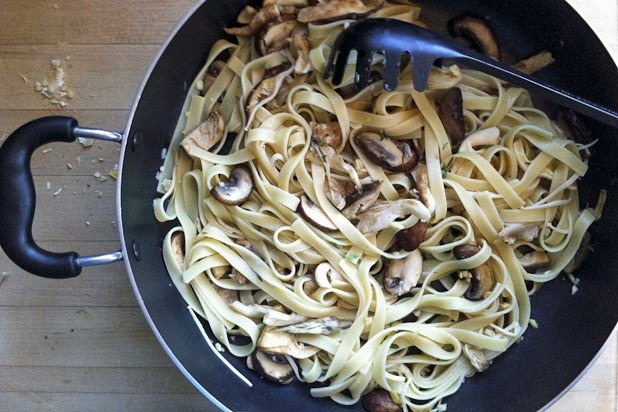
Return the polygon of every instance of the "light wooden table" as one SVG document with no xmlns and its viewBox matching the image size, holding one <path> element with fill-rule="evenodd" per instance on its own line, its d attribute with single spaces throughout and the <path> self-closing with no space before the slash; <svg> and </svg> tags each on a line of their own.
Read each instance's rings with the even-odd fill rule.
<svg viewBox="0 0 618 412">
<path fill-rule="evenodd" d="M 47 280 L 28 275 L 14 265 L 0 252 L 0 349 L 0 410 L 4 411 L 207 410 L 209 405 L 174 367 L 153 336 L 138 307 L 122 263 L 86 270 L 76 279 L 60 281 Z M 193 4 L 195 0 L 0 0 L 0 140 L 20 125 L 34 118 L 55 114 L 71 115 L 79 119 L 79 124 L 123 131 L 135 95 L 145 71 L 167 35 Z M 102 183 L 94 177 L 97 172 L 105 177 L 118 161 L 118 148 L 115 144 L 97 143 L 88 149 L 80 145 L 53 145 L 35 154 L 31 165 L 40 201 L 35 220 L 35 235 L 42 245 L 54 250 L 76 250 L 83 254 L 113 251 L 119 249 L 114 201 L 115 181 L 110 178 Z M 602 355 L 582 379 L 552 410 L 557 411 L 616 410 L 616 337 L 615 333 Z M 617 0 L 569 0 L 594 28 L 618 61 Z M 66 73 L 66 84 L 76 92 L 66 108 L 58 108 L 34 91 L 34 82 L 42 80 L 50 69 L 51 58 L 59 58 Z"/>
</svg>

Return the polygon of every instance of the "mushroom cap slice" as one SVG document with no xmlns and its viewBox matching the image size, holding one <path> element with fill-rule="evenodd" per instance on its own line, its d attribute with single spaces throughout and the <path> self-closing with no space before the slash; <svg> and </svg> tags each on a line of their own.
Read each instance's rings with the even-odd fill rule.
<svg viewBox="0 0 618 412">
<path fill-rule="evenodd" d="M 319 229 L 326 231 L 337 231 L 338 229 L 326 213 L 307 196 L 302 194 L 297 211 L 301 214 L 301 216 L 311 224 Z"/>
<path fill-rule="evenodd" d="M 438 114 L 447 134 L 450 138 L 453 145 L 457 145 L 463 141 L 465 137 L 465 125 L 463 109 L 463 99 L 461 90 L 457 87 L 452 87 L 446 94 L 441 101 Z"/>
<path fill-rule="evenodd" d="M 407 141 L 395 140 L 373 132 L 365 132 L 358 135 L 355 140 L 367 157 L 375 164 L 393 172 L 408 172 L 415 168 L 418 163 L 419 157 L 413 144 Z"/>
<path fill-rule="evenodd" d="M 384 286 L 386 291 L 393 295 L 400 296 L 410 291 L 417 284 L 421 277 L 423 260 L 421 252 L 417 249 L 410 253 L 405 259 L 392 260 L 389 262 L 384 280 Z"/>
<path fill-rule="evenodd" d="M 411 227 L 402 230 L 397 233 L 396 237 L 399 247 L 406 251 L 411 251 L 416 250 L 419 246 L 425 239 L 426 234 L 429 224 L 426 222 L 419 221 Z"/>
<path fill-rule="evenodd" d="M 385 390 L 381 388 L 378 388 L 363 396 L 362 403 L 365 409 L 370 412 L 398 412 L 402 410 L 402 407 L 393 401 L 393 400 L 389 393 Z"/>
<path fill-rule="evenodd" d="M 281 384 L 288 384 L 292 382 L 294 378 L 294 372 L 292 367 L 284 356 L 280 355 L 271 354 L 261 350 L 257 349 L 247 358 L 247 365 L 250 369 L 254 370 L 269 381 Z"/>
<path fill-rule="evenodd" d="M 211 189 L 211 194 L 217 201 L 230 206 L 242 204 L 251 194 L 253 187 L 253 180 L 250 168 L 245 164 L 239 164 L 234 167 L 227 182 L 221 182 Z"/>
<path fill-rule="evenodd" d="M 298 13 L 297 17 L 299 22 L 306 23 L 327 22 L 345 19 L 355 19 L 363 17 L 380 8 L 385 0 L 330 0 L 332 1 L 318 3 L 317 5 L 302 8 Z"/>
<path fill-rule="evenodd" d="M 472 47 L 491 58 L 499 61 L 501 58 L 501 50 L 495 33 L 489 22 L 482 16 L 471 14 L 461 14 L 449 20 L 448 25 L 448 30 L 451 35 L 455 37 L 461 37 L 467 40 Z"/>
<path fill-rule="evenodd" d="M 486 293 L 490 291 L 494 288 L 496 283 L 493 270 L 489 264 L 486 262 L 470 270 L 471 271 L 472 277 L 470 281 L 470 284 L 464 295 L 466 299 L 474 301 L 480 300 L 484 298 Z M 471 257 L 480 252 L 480 248 L 478 246 L 471 244 L 462 244 L 454 248 L 453 251 L 455 258 L 459 260 Z"/>
</svg>

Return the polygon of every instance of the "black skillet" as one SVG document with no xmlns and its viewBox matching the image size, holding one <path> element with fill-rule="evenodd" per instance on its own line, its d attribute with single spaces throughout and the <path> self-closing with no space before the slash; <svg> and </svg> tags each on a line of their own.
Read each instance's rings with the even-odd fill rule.
<svg viewBox="0 0 618 412">
<path fill-rule="evenodd" d="M 219 407 L 236 411 L 287 410 L 363 410 L 362 406 L 344 407 L 325 399 L 313 399 L 305 385 L 295 384 L 283 387 L 261 380 L 244 366 L 244 360 L 225 355 L 254 385 L 251 389 L 224 367 L 207 346 L 186 309 L 186 305 L 170 281 L 161 257 L 161 243 L 166 229 L 154 219 L 151 200 L 156 197 L 156 174 L 161 164 L 161 150 L 168 145 L 190 84 L 202 66 L 211 44 L 223 35 L 222 29 L 233 21 L 245 2 L 236 0 L 217 1 L 208 0 L 195 8 L 168 41 L 144 82 L 122 140 L 117 207 L 122 251 L 102 258 L 108 260 L 123 258 L 140 305 L 157 338 L 178 367 L 194 385 Z M 532 318 L 537 320 L 540 328 L 527 330 L 523 341 L 498 358 L 490 369 L 467 380 L 456 394 L 447 399 L 449 411 L 534 411 L 548 406 L 571 386 L 595 358 L 617 323 L 618 313 L 615 296 L 618 289 L 618 198 L 613 187 L 617 172 L 615 144 L 618 132 L 591 121 L 587 124 L 599 140 L 594 149 L 590 170 L 581 183 L 582 203 L 594 203 L 601 187 L 609 190 L 609 197 L 602 219 L 592 226 L 594 250 L 577 274 L 581 281 L 578 293 L 571 295 L 571 282 L 562 277 L 544 286 L 532 299 Z M 538 74 L 543 80 L 611 108 L 618 108 L 618 70 L 599 40 L 574 10 L 564 0 L 513 0 L 509 1 L 451 0 L 425 0 L 421 18 L 434 30 L 446 35 L 447 19 L 462 12 L 479 14 L 488 18 L 498 35 L 507 63 L 529 56 L 543 49 L 551 50 L 558 61 Z M 34 203 L 34 191 L 27 166 L 32 149 L 53 140 L 71 141 L 87 131 L 74 131 L 75 122 L 65 118 L 52 118 L 22 127 L 0 148 L 0 241 L 8 256 L 32 272 L 49 277 L 77 276 L 83 266 L 98 263 L 97 258 L 81 257 L 75 253 L 53 254 L 38 249 L 30 235 Z"/>
</svg>

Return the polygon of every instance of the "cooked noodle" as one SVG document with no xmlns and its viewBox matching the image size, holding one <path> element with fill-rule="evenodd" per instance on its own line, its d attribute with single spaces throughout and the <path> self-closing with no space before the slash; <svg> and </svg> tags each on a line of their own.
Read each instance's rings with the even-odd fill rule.
<svg viewBox="0 0 618 412">
<path fill-rule="evenodd" d="M 376 387 L 384 388 L 404 410 L 431 409 L 459 388 L 465 378 L 485 369 L 493 359 L 519 340 L 530 322 L 530 296 L 542 283 L 556 278 L 573 259 L 590 224 L 599 217 L 602 198 L 597 209 L 579 208 L 577 181 L 587 170 L 587 147 L 569 140 L 561 129 L 541 111 L 534 108 L 527 91 L 506 85 L 491 76 L 453 66 L 432 71 L 429 91 L 414 92 L 409 67 L 403 69 L 397 91 L 384 91 L 380 80 L 344 98 L 353 81 L 353 64 L 347 69 L 342 85 L 335 89 L 322 75 L 334 38 L 351 20 L 341 20 L 325 24 L 296 24 L 295 33 L 310 39 L 309 61 L 304 70 L 297 63 L 300 52 L 292 45 L 262 57 L 255 53 L 253 37 L 239 37 L 236 43 L 220 39 L 213 47 L 201 73 L 197 77 L 179 122 L 160 185 L 163 195 L 154 205 L 158 220 L 178 222 L 163 241 L 163 253 L 169 274 L 190 307 L 207 321 L 217 340 L 235 356 L 247 357 L 257 349 L 284 355 L 293 362 L 298 381 L 321 384 L 310 390 L 314 397 L 329 397 L 342 404 L 352 404 Z M 429 224 L 419 250 L 422 257 L 422 274 L 412 289 L 398 296 L 385 291 L 384 276 L 392 262 L 416 253 L 399 248 L 397 234 L 421 221 Z M 390 172 L 371 161 L 355 139 L 367 130 L 379 133 L 385 139 L 412 142 L 420 154 L 420 165 L 411 172 Z M 456 85 L 462 92 L 467 141 L 453 145 L 436 111 L 448 89 Z M 241 163 L 249 166 L 253 182 L 251 196 L 239 205 L 224 205 L 210 194 Z M 360 216 L 338 207 L 336 186 L 361 190 L 373 182 L 379 183 L 379 194 Z M 216 110 L 222 115 L 226 129 L 210 151 L 196 144 L 178 145 Z M 269 68 L 279 66 L 286 70 L 275 98 L 247 111 L 245 105 Z M 419 7 L 387 3 L 371 17 L 393 17 L 419 24 Z M 475 268 L 489 268 L 494 282 L 477 301 L 466 298 Z M 337 230 L 325 230 L 298 212 L 301 195 L 323 211 Z M 332 125 L 342 134 L 337 144 L 326 144 L 312 137 L 317 124 Z M 536 251 L 550 261 L 538 271 L 522 267 L 522 256 Z M 396 205 L 400 210 L 387 221 L 372 227 L 372 214 Z M 278 334 L 289 346 L 265 347 L 260 339 L 264 333 Z M 206 91 L 203 78 L 216 60 L 226 62 Z M 463 245 L 477 245 L 473 256 L 456 259 L 452 250 Z M 425 178 L 430 195 L 419 194 L 418 182 Z M 477 145 L 473 136 L 489 138 Z"/>
</svg>

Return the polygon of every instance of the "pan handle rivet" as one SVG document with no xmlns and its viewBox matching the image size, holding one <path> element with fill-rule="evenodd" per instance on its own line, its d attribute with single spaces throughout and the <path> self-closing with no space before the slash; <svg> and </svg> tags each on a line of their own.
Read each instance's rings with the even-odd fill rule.
<svg viewBox="0 0 618 412">
<path fill-rule="evenodd" d="M 141 243 L 138 241 L 134 239 L 133 239 L 131 243 L 131 247 L 134 257 L 139 261 L 141 261 Z"/>
<path fill-rule="evenodd" d="M 136 151 L 140 148 L 143 141 L 143 135 L 141 132 L 137 132 L 133 135 L 132 142 L 132 146 L 131 144 L 132 151 Z"/>
</svg>

